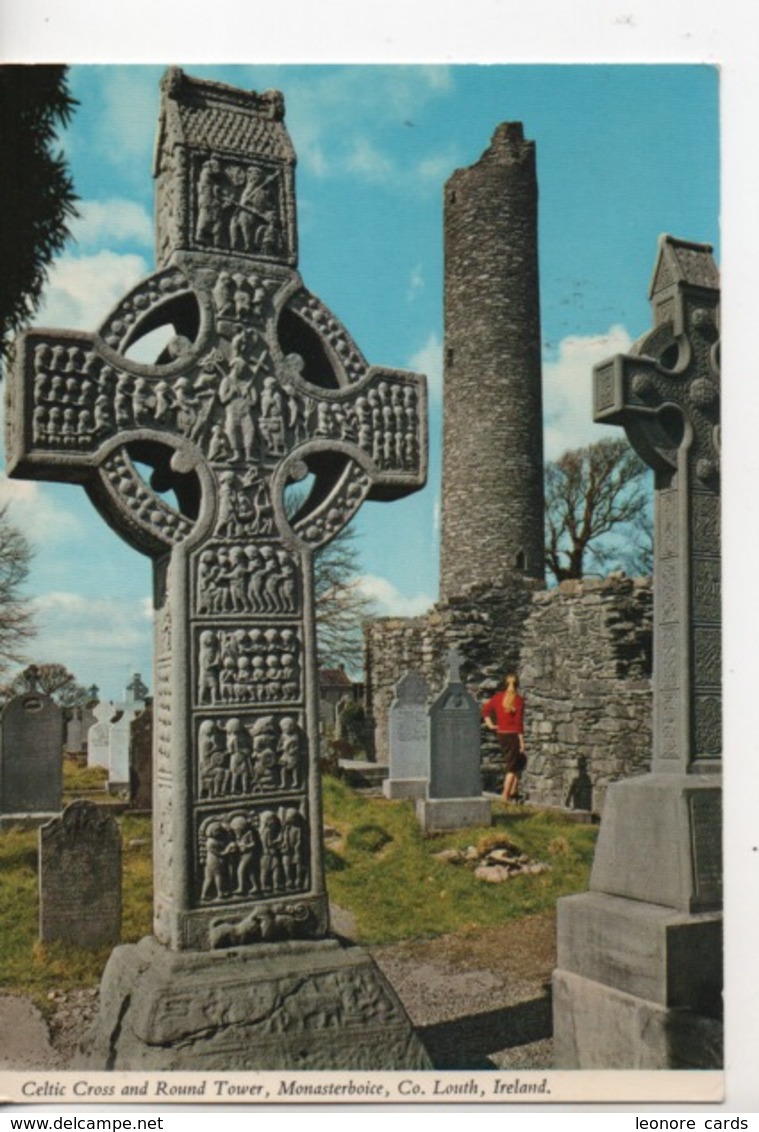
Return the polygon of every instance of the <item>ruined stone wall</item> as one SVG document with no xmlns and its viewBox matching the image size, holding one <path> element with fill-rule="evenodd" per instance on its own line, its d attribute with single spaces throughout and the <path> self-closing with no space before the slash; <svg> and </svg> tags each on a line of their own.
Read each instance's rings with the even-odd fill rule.
<svg viewBox="0 0 759 1132">
<path fill-rule="evenodd" d="M 498 586 L 473 586 L 464 596 L 438 604 L 428 615 L 411 619 L 380 619 L 366 627 L 367 705 L 375 720 L 375 755 L 380 763 L 388 762 L 388 714 L 396 681 L 411 669 L 427 678 L 434 695 L 443 687 L 447 650 L 456 644 L 465 658 L 461 673 L 470 691 L 481 701 L 492 693 L 505 670 L 517 667 L 527 701 L 526 728 L 528 770 L 523 783 L 531 803 L 601 811 L 606 786 L 613 780 L 649 770 L 651 755 L 651 695 L 652 588 L 649 580 L 613 576 L 607 579 L 564 583 L 549 592 L 511 578 Z M 502 782 L 499 753 L 490 736 L 483 731 L 483 782 L 486 790 L 499 790 Z"/>
<path fill-rule="evenodd" d="M 585 579 L 581 582 L 564 582 L 554 590 L 536 595 L 525 631 L 521 664 L 522 682 L 527 698 L 526 729 L 528 772 L 525 783 L 530 800 L 539 804 L 564 805 L 601 811 L 607 783 L 650 769 L 652 746 L 652 710 L 651 669 L 653 604 L 651 580 L 614 576 L 605 580 Z"/>
<path fill-rule="evenodd" d="M 529 580 L 515 573 L 502 575 L 497 583 L 471 586 L 461 596 L 440 602 L 426 615 L 410 619 L 386 618 L 370 621 L 365 628 L 366 709 L 374 718 L 374 755 L 379 763 L 388 763 L 388 714 L 397 681 L 408 671 L 417 671 L 426 678 L 433 696 L 442 691 L 448 671 L 447 653 L 456 646 L 462 655 L 462 677 L 471 693 L 481 699 L 493 692 L 505 671 L 518 665 L 521 652 L 523 625 L 531 610 L 533 596 L 543 583 Z"/>
</svg>

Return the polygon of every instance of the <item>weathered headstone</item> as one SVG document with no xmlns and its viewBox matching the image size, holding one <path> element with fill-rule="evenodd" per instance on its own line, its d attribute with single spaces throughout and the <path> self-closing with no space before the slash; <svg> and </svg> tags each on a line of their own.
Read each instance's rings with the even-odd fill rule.
<svg viewBox="0 0 759 1132">
<path fill-rule="evenodd" d="M 60 941 L 78 946 L 95 948 L 117 943 L 120 939 L 121 921 L 121 837 L 118 825 L 112 814 L 90 802 L 79 800 L 68 805 L 61 815 L 39 828 L 39 937 L 42 942 Z"/>
<path fill-rule="evenodd" d="M 90 726 L 87 739 L 87 765 L 108 768 L 110 763 L 110 725 L 118 710 L 111 701 L 99 701 L 92 710 L 96 722 Z"/>
<path fill-rule="evenodd" d="M 20 338 L 9 393 L 7 460 L 10 475 L 81 482 L 107 521 L 131 544 L 155 559 L 154 942 L 115 951 L 105 975 L 92 1065 L 174 1067 L 393 1067 L 427 1062 L 391 989 L 360 948 L 346 952 L 330 937 L 320 821 L 317 673 L 314 640 L 312 555 L 343 528 L 367 497 L 390 500 L 422 487 L 426 477 L 426 390 L 420 376 L 369 366 L 348 333 L 294 271 L 297 258 L 294 163 L 281 93 L 243 92 L 170 69 L 163 80 L 156 162 L 158 270 L 121 301 L 95 335 L 38 330 Z M 168 345 L 151 366 L 127 357 L 133 343 L 162 324 L 174 328 Z M 311 471 L 313 488 L 295 516 L 286 515 L 284 490 Z M 155 469 L 148 483 L 137 466 Z M 265 971 L 257 958 L 269 946 Z"/>
<path fill-rule="evenodd" d="M 447 685 L 429 708 L 429 780 L 426 798 L 421 798 L 416 801 L 417 818 L 425 832 L 491 824 L 490 801 L 482 796 L 480 757 L 480 711 L 476 701 L 468 692 L 460 677 L 461 656 L 454 648 L 449 655 L 449 675 Z"/>
<path fill-rule="evenodd" d="M 595 369 L 595 419 L 624 425 L 631 443 L 655 473 L 654 604 L 654 743 L 652 773 L 613 784 L 608 790 L 588 893 L 559 901 L 557 969 L 553 979 L 555 1060 L 561 1068 L 717 1068 L 721 1059 L 721 749 L 719 401 L 719 279 L 710 247 L 662 236 L 651 291 L 654 327 L 627 355 L 614 358 Z"/>
<path fill-rule="evenodd" d="M 152 788 L 153 708 L 149 706 L 139 713 L 131 723 L 130 748 L 130 804 L 133 809 L 148 810 L 152 809 Z"/>
<path fill-rule="evenodd" d="M 109 727 L 109 763 L 108 786 L 110 790 L 118 791 L 128 786 L 129 780 L 131 726 L 136 716 L 136 712 L 125 705 Z"/>
<path fill-rule="evenodd" d="M 386 797 L 393 799 L 406 798 L 422 798 L 426 796 L 429 774 L 430 742 L 430 731 L 428 710 L 429 690 L 426 680 L 417 672 L 409 672 L 396 683 L 395 696 L 389 712 L 389 777 L 383 783 L 383 791 Z"/>
<path fill-rule="evenodd" d="M 26 824 L 47 821 L 62 808 L 62 766 L 64 727 L 62 710 L 48 695 L 34 692 L 17 696 L 8 701 L 0 714 L 0 828 L 23 818 Z"/>
</svg>

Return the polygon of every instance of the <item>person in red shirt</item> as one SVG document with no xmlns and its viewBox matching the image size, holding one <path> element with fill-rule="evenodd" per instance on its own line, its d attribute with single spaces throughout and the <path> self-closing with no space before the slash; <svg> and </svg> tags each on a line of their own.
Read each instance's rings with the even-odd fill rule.
<svg viewBox="0 0 759 1132">
<path fill-rule="evenodd" d="M 498 741 L 505 758 L 505 767 L 506 773 L 502 795 L 504 802 L 509 802 L 517 796 L 520 775 L 526 765 L 524 737 L 524 697 L 518 692 L 519 684 L 518 674 L 511 672 L 506 675 L 504 690 L 498 692 L 483 705 L 482 716 L 487 728 L 497 733 Z"/>
</svg>

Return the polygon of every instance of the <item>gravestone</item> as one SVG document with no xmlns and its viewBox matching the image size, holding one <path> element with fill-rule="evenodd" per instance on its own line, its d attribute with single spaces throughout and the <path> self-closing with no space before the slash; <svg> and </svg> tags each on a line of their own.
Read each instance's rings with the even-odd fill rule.
<svg viewBox="0 0 759 1132">
<path fill-rule="evenodd" d="M 120 940 L 121 922 L 121 834 L 115 818 L 105 810 L 88 801 L 79 800 L 67 805 L 62 814 L 39 829 L 39 937 L 42 942 L 59 941 L 81 947 L 94 948 L 116 944 Z"/>
<path fill-rule="evenodd" d="M 131 725 L 129 760 L 130 760 L 130 805 L 133 809 L 148 810 L 152 809 L 152 760 L 153 738 L 153 706 L 148 706 L 136 716 Z"/>
<path fill-rule="evenodd" d="M 429 779 L 426 798 L 416 799 L 417 818 L 423 830 L 429 833 L 444 830 L 491 824 L 490 801 L 482 796 L 480 753 L 480 709 L 461 681 L 460 672 L 461 657 L 455 648 L 449 654 L 449 673 L 447 685 L 429 708 Z"/>
<path fill-rule="evenodd" d="M 129 785 L 130 749 L 131 727 L 137 713 L 129 707 L 125 706 L 110 725 L 109 730 L 109 763 L 108 786 L 110 790 L 115 791 L 121 790 Z"/>
<path fill-rule="evenodd" d="M 7 461 L 10 475 L 81 482 L 109 525 L 154 561 L 155 637 L 154 843 L 154 939 L 115 951 L 104 976 L 91 1066 L 172 1068 L 393 1068 L 428 1064 L 397 999 L 369 957 L 358 948 L 344 949 L 330 933 L 324 876 L 318 753 L 318 705 L 312 555 L 342 529 L 366 499 L 391 500 L 422 487 L 426 478 L 426 388 L 419 375 L 369 366 L 349 334 L 298 276 L 293 151 L 280 92 L 254 93 L 189 78 L 173 67 L 164 75 L 155 163 L 158 270 L 126 295 L 95 333 L 36 330 L 21 336 L 8 392 Z M 133 344 L 162 325 L 170 341 L 151 365 L 129 357 Z M 294 516 L 286 514 L 285 490 L 312 473 L 310 493 Z"/>
<path fill-rule="evenodd" d="M 87 765 L 108 768 L 110 764 L 110 725 L 118 710 L 111 701 L 99 701 L 92 710 L 96 722 L 90 726 L 87 739 Z"/>
<path fill-rule="evenodd" d="M 25 824 L 34 824 L 47 821 L 62 808 L 62 765 L 64 730 L 62 709 L 48 695 L 34 692 L 14 697 L 6 703 L 0 715 L 0 829 L 22 820 Z"/>
<path fill-rule="evenodd" d="M 149 694 L 149 690 L 146 684 L 142 681 L 141 674 L 135 672 L 126 687 L 125 692 L 125 700 L 128 705 L 132 705 L 138 708 L 142 708 L 145 704 Z"/>
<path fill-rule="evenodd" d="M 87 750 L 89 729 L 95 724 L 95 718 L 90 708 L 86 707 L 78 707 L 73 709 L 73 713 L 66 725 L 66 731 L 65 748 L 68 753 L 79 754 Z"/>
<path fill-rule="evenodd" d="M 665 236 L 661 240 L 651 290 L 654 328 L 635 344 L 629 355 L 614 358 L 595 368 L 595 420 L 622 424 L 636 450 L 655 473 L 654 600 L 654 746 L 651 773 L 613 784 L 608 788 L 588 893 L 559 900 L 557 967 L 553 981 L 555 1060 L 560 1068 L 718 1068 L 721 1062 L 722 920 L 721 814 L 720 507 L 719 454 L 719 279 L 710 247 Z"/>
<path fill-rule="evenodd" d="M 383 793 L 390 799 L 425 797 L 429 776 L 430 738 L 428 709 L 429 689 L 424 677 L 415 672 L 409 672 L 396 684 L 395 697 L 389 710 L 389 776 L 383 783 Z"/>
</svg>

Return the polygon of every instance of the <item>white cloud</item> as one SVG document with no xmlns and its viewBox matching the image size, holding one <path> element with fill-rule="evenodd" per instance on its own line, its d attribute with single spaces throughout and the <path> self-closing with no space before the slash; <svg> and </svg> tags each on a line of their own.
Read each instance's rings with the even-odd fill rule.
<svg viewBox="0 0 759 1132">
<path fill-rule="evenodd" d="M 105 68 L 102 90 L 103 101 L 100 125 L 104 154 L 109 162 L 117 166 L 138 170 L 140 178 L 149 170 L 158 116 L 158 78 L 162 69 L 140 67 Z"/>
<path fill-rule="evenodd" d="M 341 177 L 348 171 L 357 176 L 418 190 L 431 179 L 437 180 L 451 170 L 450 156 L 433 152 L 400 166 L 384 151 L 368 143 L 363 135 L 357 134 L 358 124 L 371 119 L 377 137 L 386 129 L 413 128 L 415 119 L 429 102 L 447 94 L 453 86 L 452 70 L 445 66 L 377 66 L 373 68 L 347 66 L 325 73 L 316 72 L 306 83 L 287 82 L 287 119 L 301 163 L 318 177 Z M 274 80 L 281 83 L 284 77 L 280 74 Z"/>
<path fill-rule="evenodd" d="M 148 271 L 147 263 L 141 256 L 132 254 L 119 254 L 106 250 L 94 255 L 77 256 L 66 254 L 57 259 L 52 266 L 41 306 L 34 319 L 34 325 L 92 331 L 103 322 L 111 309 Z"/>
<path fill-rule="evenodd" d="M 393 176 L 395 172 L 395 166 L 389 157 L 381 153 L 371 141 L 364 136 L 357 136 L 353 141 L 345 162 L 348 171 L 372 181 L 381 181 Z"/>
<path fill-rule="evenodd" d="M 622 325 L 614 325 L 604 334 L 589 336 L 570 336 L 560 341 L 557 359 L 543 363 L 543 393 L 545 458 L 552 461 L 568 449 L 582 447 L 609 435 L 620 435 L 619 428 L 594 424 L 593 419 L 593 366 L 615 354 L 628 352 L 633 342 L 627 330 Z"/>
<path fill-rule="evenodd" d="M 151 672 L 152 628 L 145 615 L 144 600 L 123 600 L 116 598 L 88 598 L 72 592 L 60 591 L 43 594 L 31 602 L 38 632 L 29 649 L 36 662 L 63 662 L 84 684 L 97 683 L 107 696 L 119 696 L 130 671 Z"/>
<path fill-rule="evenodd" d="M 430 398 L 441 398 L 443 386 L 443 345 L 436 333 L 431 331 L 426 342 L 409 360 L 408 366 L 411 370 L 425 374 L 428 380 L 428 387 Z"/>
<path fill-rule="evenodd" d="M 104 201 L 89 200 L 80 202 L 77 206 L 80 217 L 71 224 L 72 235 L 80 247 L 101 247 L 105 244 L 133 241 L 148 247 L 152 247 L 153 233 L 153 221 L 147 210 L 135 202 L 126 199 L 115 198 Z"/>
<path fill-rule="evenodd" d="M 434 599 L 427 594 L 417 594 L 410 597 L 405 596 L 390 582 L 383 578 L 371 575 L 363 575 L 356 580 L 357 588 L 368 598 L 373 601 L 376 607 L 378 616 L 413 617 L 426 612 L 434 603 Z"/>
<path fill-rule="evenodd" d="M 420 160 L 416 166 L 416 178 L 442 186 L 452 174 L 460 159 L 452 147 L 447 147 L 445 151 L 428 155 Z"/>
<path fill-rule="evenodd" d="M 34 481 L 24 480 L 11 480 L 0 472 L 0 506 L 8 504 L 11 521 L 21 530 L 31 543 L 59 544 L 67 540 L 84 534 L 84 525 L 78 516 L 61 506 L 60 502 L 51 498 L 45 487 Z"/>
</svg>

